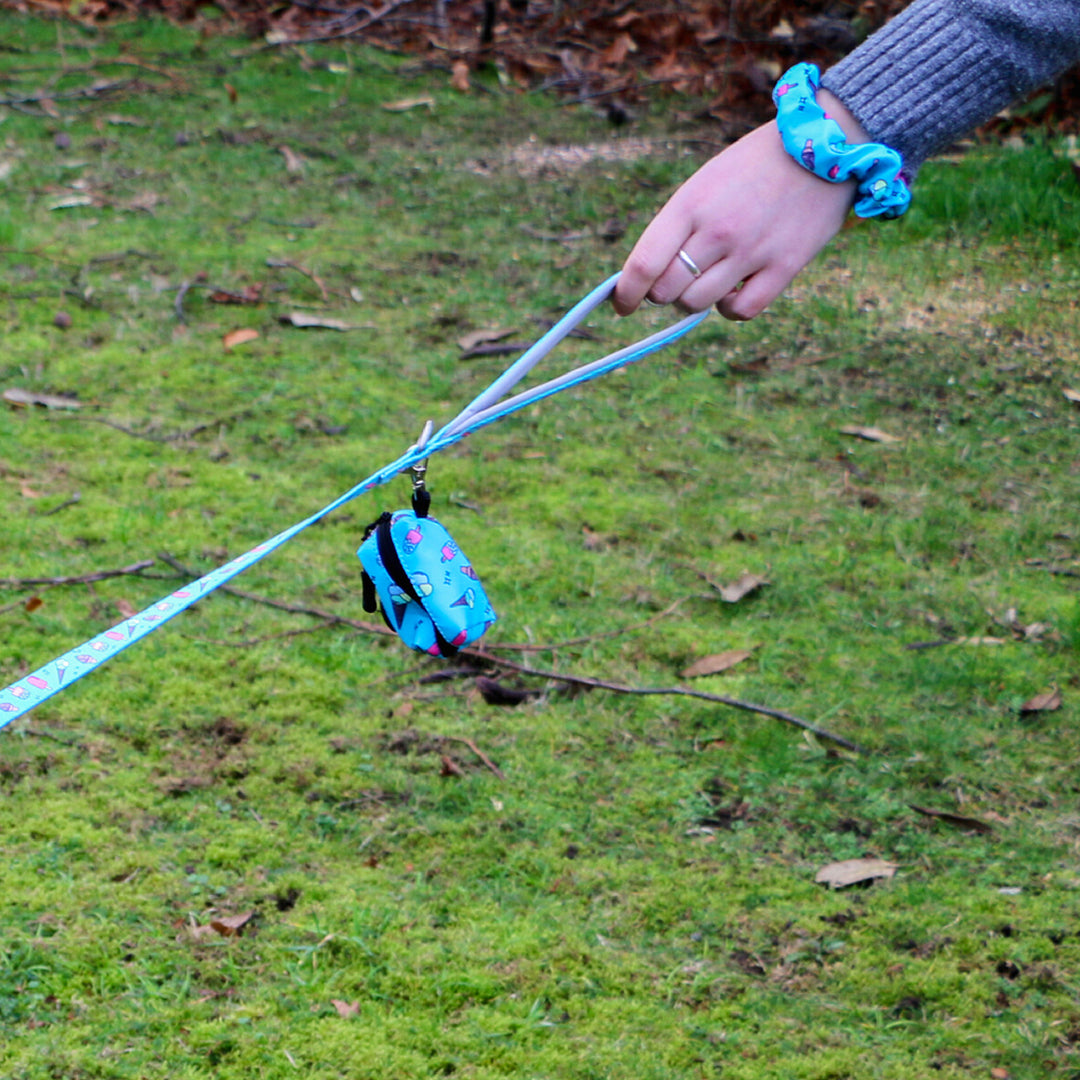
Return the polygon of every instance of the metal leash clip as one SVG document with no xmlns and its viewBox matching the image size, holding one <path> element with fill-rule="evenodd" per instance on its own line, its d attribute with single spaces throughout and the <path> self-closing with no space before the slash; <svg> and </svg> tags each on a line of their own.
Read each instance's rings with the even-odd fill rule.
<svg viewBox="0 0 1080 1080">
<path fill-rule="evenodd" d="M 413 499 L 415 500 L 425 495 L 425 479 L 429 459 L 425 457 L 408 468 L 413 478 Z M 433 423 L 430 419 L 425 422 L 418 440 L 407 452 L 411 453 L 415 451 L 423 451 L 427 444 L 433 431 Z"/>
</svg>

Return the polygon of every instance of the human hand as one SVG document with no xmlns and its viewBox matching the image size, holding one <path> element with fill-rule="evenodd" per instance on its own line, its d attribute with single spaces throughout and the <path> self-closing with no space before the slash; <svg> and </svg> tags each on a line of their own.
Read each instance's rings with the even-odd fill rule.
<svg viewBox="0 0 1080 1080">
<path fill-rule="evenodd" d="M 736 320 L 752 319 L 769 305 L 840 229 L 855 199 L 855 182 L 836 184 L 821 179 L 794 162 L 784 149 L 774 122 L 750 133 L 709 161 L 683 184 L 645 230 L 626 261 L 612 301 L 618 314 L 628 315 L 646 298 L 658 304 L 676 303 L 690 311 L 701 311 L 715 303 L 722 316 Z M 850 143 L 869 141 L 864 131 L 838 100 L 822 91 L 818 98 L 841 124 Z M 678 255 L 683 250 L 702 272 L 697 277 Z"/>
</svg>

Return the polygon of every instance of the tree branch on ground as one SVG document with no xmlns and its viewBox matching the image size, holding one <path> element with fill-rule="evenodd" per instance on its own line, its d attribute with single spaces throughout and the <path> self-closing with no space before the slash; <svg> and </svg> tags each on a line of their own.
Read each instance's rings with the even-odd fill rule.
<svg viewBox="0 0 1080 1080">
<path fill-rule="evenodd" d="M 782 721 L 855 753 L 868 753 L 865 749 L 852 741 L 813 724 L 789 712 L 733 698 L 679 686 L 669 687 L 631 687 L 587 676 L 580 676 L 531 668 L 525 665 L 497 658 L 483 650 L 465 649 L 458 655 L 467 655 L 530 677 L 542 678 L 620 694 L 641 696 L 667 695 L 688 697 L 725 705 L 740 710 L 768 716 Z"/>
</svg>

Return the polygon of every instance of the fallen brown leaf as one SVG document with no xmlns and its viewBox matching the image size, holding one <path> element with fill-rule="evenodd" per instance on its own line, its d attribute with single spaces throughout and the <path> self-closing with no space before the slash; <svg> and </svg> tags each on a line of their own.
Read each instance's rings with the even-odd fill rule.
<svg viewBox="0 0 1080 1080">
<path fill-rule="evenodd" d="M 152 190 L 144 190 L 123 204 L 121 208 L 130 211 L 152 214 L 155 207 L 165 199 L 158 193 Z"/>
<path fill-rule="evenodd" d="M 1026 714 L 1045 711 L 1054 711 L 1060 708 L 1062 704 L 1062 694 L 1056 687 L 1033 697 L 1020 706 L 1020 714 Z"/>
<path fill-rule="evenodd" d="M 253 328 L 237 328 L 225 334 L 222 339 L 223 345 L 226 350 L 231 350 L 237 346 L 256 339 L 260 336 L 258 331 Z"/>
<path fill-rule="evenodd" d="M 331 999 L 331 1003 L 336 1010 L 340 1018 L 345 1019 L 349 1019 L 357 1016 L 360 1008 L 360 1001 L 349 1002 L 339 999 Z"/>
<path fill-rule="evenodd" d="M 828 885 L 832 890 L 879 878 L 892 878 L 897 870 L 897 865 L 882 859 L 872 858 L 860 858 L 832 863 L 820 869 L 814 878 L 816 883 Z"/>
<path fill-rule="evenodd" d="M 51 211 L 67 209 L 93 205 L 93 197 L 87 194 L 79 194 L 66 197 L 58 200 L 50 204 L 48 208 Z"/>
<path fill-rule="evenodd" d="M 611 540 L 598 531 L 593 529 L 587 525 L 582 525 L 583 546 L 588 551 L 601 551 L 610 546 Z"/>
<path fill-rule="evenodd" d="M 840 433 L 869 441 L 884 443 L 894 443 L 902 441 L 899 437 L 890 434 L 877 427 L 857 425 L 848 425 L 840 428 Z"/>
<path fill-rule="evenodd" d="M 24 605 L 24 609 L 27 613 L 31 613 L 41 607 L 44 603 L 40 597 L 35 595 L 29 598 Z"/>
<path fill-rule="evenodd" d="M 122 598 L 116 601 L 116 609 L 121 616 L 126 619 L 134 618 L 138 612 L 136 608 L 127 600 Z"/>
<path fill-rule="evenodd" d="M 460 778 L 464 778 L 466 774 L 463 768 L 449 756 L 445 754 L 441 756 L 441 766 L 440 775 L 444 777 L 455 776 Z"/>
<path fill-rule="evenodd" d="M 261 302 L 263 283 L 255 283 L 244 287 L 241 292 L 237 292 L 220 289 L 210 293 L 208 298 L 211 302 L 223 304 L 253 304 Z"/>
<path fill-rule="evenodd" d="M 617 66 L 622 64 L 630 53 L 635 53 L 639 50 L 637 44 L 629 33 L 622 31 L 603 52 L 602 57 L 605 63 Z"/>
<path fill-rule="evenodd" d="M 363 329 L 374 329 L 373 324 L 351 324 L 335 318 L 310 314 L 294 311 L 279 316 L 279 322 L 299 328 L 323 328 L 338 331 L 347 331 Z"/>
<path fill-rule="evenodd" d="M 209 926 L 216 932 L 224 937 L 242 936 L 245 929 L 258 913 L 253 910 L 246 913 L 218 918 L 210 921 Z"/>
<path fill-rule="evenodd" d="M 413 97 L 402 99 L 392 102 L 383 103 L 382 108 L 387 111 L 396 112 L 408 111 L 420 107 L 434 108 L 435 104 L 434 98 L 430 95 L 422 95 L 424 96 Z"/>
<path fill-rule="evenodd" d="M 722 673 L 751 657 L 754 649 L 729 650 L 728 651 L 703 657 L 696 661 L 680 673 L 681 678 L 693 678 Z"/>
<path fill-rule="evenodd" d="M 974 818 L 945 811 L 941 811 L 923 807 L 913 804 L 908 804 L 911 809 L 922 815 L 940 820 L 963 829 L 967 829 L 981 833 L 988 833 L 993 831 L 992 825 L 987 822 Z"/>
<path fill-rule="evenodd" d="M 18 388 L 11 388 L 3 391 L 2 396 L 3 400 L 14 406 L 23 407 L 32 405 L 52 409 L 76 409 L 81 408 L 83 403 L 74 398 L 65 396 L 31 392 Z"/>
<path fill-rule="evenodd" d="M 523 352 L 528 346 L 528 342 L 514 341 L 503 341 L 478 345 L 467 351 L 460 354 L 459 359 L 464 361 L 484 357 L 509 355 Z"/>
<path fill-rule="evenodd" d="M 305 159 L 300 156 L 287 145 L 282 145 L 277 148 L 284 158 L 286 170 L 289 174 L 299 174 L 303 172 L 306 164 Z"/>
<path fill-rule="evenodd" d="M 521 690 L 506 686 L 495 679 L 485 676 L 478 676 L 475 681 L 475 686 L 487 704 L 505 706 L 516 706 L 536 696 L 540 692 L 535 690 Z"/>
<path fill-rule="evenodd" d="M 459 338 L 457 343 L 462 352 L 469 352 L 480 345 L 499 341 L 509 336 L 516 331 L 512 328 L 489 328 L 472 331 Z"/>
<path fill-rule="evenodd" d="M 750 593 L 762 586 L 769 584 L 766 578 L 745 571 L 737 581 L 729 585 L 715 586 L 721 597 L 726 603 L 736 603 Z"/>
<path fill-rule="evenodd" d="M 463 93 L 469 93 L 471 89 L 469 65 L 464 59 L 455 61 L 452 68 L 451 85 L 453 88 Z"/>
<path fill-rule="evenodd" d="M 1080 404 L 1080 391 L 1069 388 L 1064 388 L 1062 392 L 1064 397 L 1069 401 L 1075 404 Z"/>
<path fill-rule="evenodd" d="M 737 374 L 754 375 L 766 373 L 769 369 L 770 365 L 770 361 L 768 356 L 761 356 L 746 362 L 729 362 L 728 367 L 729 371 Z"/>
</svg>

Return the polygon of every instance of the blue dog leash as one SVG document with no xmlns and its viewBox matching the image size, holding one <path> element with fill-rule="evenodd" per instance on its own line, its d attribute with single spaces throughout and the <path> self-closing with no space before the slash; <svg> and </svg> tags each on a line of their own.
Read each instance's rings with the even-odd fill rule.
<svg viewBox="0 0 1080 1080">
<path fill-rule="evenodd" d="M 452 445 L 473 432 L 531 404 L 640 359 L 680 339 L 707 317 L 708 311 L 689 315 L 667 328 L 604 357 L 513 396 L 500 400 L 612 293 L 619 277 L 618 273 L 590 292 L 460 413 L 432 435 L 429 423 L 419 441 L 399 458 L 367 478 L 316 513 L 167 596 L 0 690 L 0 730 L 150 633 L 352 499 L 390 481 L 408 469 L 421 477 L 427 457 Z"/>
</svg>

